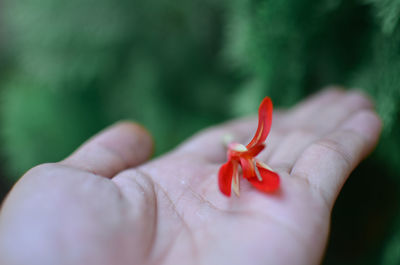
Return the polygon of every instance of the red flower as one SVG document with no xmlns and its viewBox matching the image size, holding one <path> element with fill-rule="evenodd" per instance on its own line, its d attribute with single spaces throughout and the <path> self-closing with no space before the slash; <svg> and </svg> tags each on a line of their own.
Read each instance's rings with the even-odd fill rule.
<svg viewBox="0 0 400 265">
<path fill-rule="evenodd" d="M 279 188 L 279 175 L 273 171 L 270 167 L 255 158 L 265 147 L 264 143 L 269 133 L 271 127 L 273 106 L 269 97 L 265 97 L 261 103 L 259 109 L 259 118 L 257 130 L 253 138 L 247 146 L 245 146 L 239 143 L 229 143 L 227 153 L 228 159 L 227 163 L 223 164 L 220 169 L 218 174 L 219 180 L 219 187 L 222 193 L 229 197 L 231 195 L 231 187 L 238 196 L 239 194 L 239 166 L 241 167 L 243 176 L 246 179 L 257 189 L 264 192 L 273 192 Z"/>
</svg>

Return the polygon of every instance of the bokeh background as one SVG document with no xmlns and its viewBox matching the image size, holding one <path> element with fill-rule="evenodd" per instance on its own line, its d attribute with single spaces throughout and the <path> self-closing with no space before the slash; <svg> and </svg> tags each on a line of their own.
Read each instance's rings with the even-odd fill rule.
<svg viewBox="0 0 400 265">
<path fill-rule="evenodd" d="M 381 141 L 375 153 L 357 169 L 346 184 L 333 212 L 331 237 L 323 264 L 385 264 L 400 264 L 400 0 L 394 0 L 114 0 L 1 0 L 0 7 L 0 198 L 1 200 L 14 182 L 29 168 L 40 163 L 61 160 L 90 136 L 111 123 L 121 119 L 134 119 L 146 126 L 153 134 L 156 141 L 156 155 L 162 154 L 199 129 L 224 120 L 253 112 L 264 95 L 271 96 L 276 106 L 287 107 L 329 84 L 341 84 L 347 87 L 362 89 L 375 100 L 377 109 L 384 122 L 384 129 Z"/>
</svg>

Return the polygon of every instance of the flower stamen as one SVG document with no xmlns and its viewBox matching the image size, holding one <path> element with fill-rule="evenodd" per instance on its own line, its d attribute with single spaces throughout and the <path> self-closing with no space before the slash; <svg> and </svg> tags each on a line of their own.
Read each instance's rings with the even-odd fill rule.
<svg viewBox="0 0 400 265">
<path fill-rule="evenodd" d="M 259 171 L 257 167 L 255 159 L 253 161 L 254 170 L 258 180 L 260 181 L 264 181 L 263 180 Z"/>
<path fill-rule="evenodd" d="M 275 172 L 273 169 L 266 164 L 262 162 L 257 160 L 257 162 L 260 166 L 265 168 L 269 170 L 270 171 Z"/>
<path fill-rule="evenodd" d="M 234 178 L 232 184 L 232 188 L 234 192 L 238 197 L 240 196 L 239 175 L 237 172 L 235 175 L 234 173 Z"/>
</svg>

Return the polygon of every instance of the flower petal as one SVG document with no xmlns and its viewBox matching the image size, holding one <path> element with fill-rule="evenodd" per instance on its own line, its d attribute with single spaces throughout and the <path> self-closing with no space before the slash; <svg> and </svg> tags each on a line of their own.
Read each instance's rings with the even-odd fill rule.
<svg viewBox="0 0 400 265">
<path fill-rule="evenodd" d="M 242 168 L 243 173 L 243 177 L 247 179 L 252 178 L 256 176 L 255 174 L 253 160 L 254 159 L 250 158 L 240 157 L 240 164 Z"/>
<path fill-rule="evenodd" d="M 249 149 L 253 147 L 258 144 L 263 143 L 266 139 L 269 133 L 271 127 L 272 121 L 272 117 L 273 107 L 271 99 L 269 97 L 265 97 L 261 103 L 259 108 L 258 117 L 259 118 L 257 131 L 256 132 L 253 138 L 250 143 L 246 146 Z"/>
<path fill-rule="evenodd" d="M 244 153 L 245 156 L 249 156 L 254 157 L 258 155 L 265 147 L 265 144 L 264 143 L 260 143 L 255 145 L 250 149 Z"/>
<path fill-rule="evenodd" d="M 275 172 L 267 169 L 267 168 L 257 165 L 257 167 L 261 175 L 262 179 L 262 181 L 258 181 L 257 177 L 249 178 L 248 181 L 256 188 L 261 191 L 266 192 L 272 192 L 276 191 L 279 187 L 280 182 L 279 175 Z"/>
<path fill-rule="evenodd" d="M 218 182 L 220 190 L 223 194 L 229 197 L 231 193 L 231 189 L 233 172 L 234 168 L 233 169 L 233 164 L 231 160 L 230 159 L 227 163 L 223 164 L 219 170 L 218 177 Z"/>
</svg>

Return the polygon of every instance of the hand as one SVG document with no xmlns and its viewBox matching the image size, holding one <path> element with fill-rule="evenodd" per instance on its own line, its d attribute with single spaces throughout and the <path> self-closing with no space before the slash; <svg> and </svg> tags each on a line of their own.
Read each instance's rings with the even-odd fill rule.
<svg viewBox="0 0 400 265">
<path fill-rule="evenodd" d="M 280 174 L 281 186 L 278 192 L 271 194 L 262 193 L 251 187 L 247 181 L 241 181 L 241 197 L 226 197 L 218 190 L 217 173 L 220 165 L 226 161 L 226 150 L 221 139 L 227 134 L 234 134 L 235 140 L 246 144 L 254 132 L 257 122 L 255 118 L 234 121 L 208 129 L 193 137 L 168 154 L 146 163 L 152 151 L 152 141 L 147 132 L 139 126 L 131 123 L 120 123 L 100 133 L 62 162 L 37 166 L 24 175 L 9 194 L 0 212 L 0 264 L 17 265 L 122 264 L 318 264 L 322 258 L 328 235 L 331 209 L 342 186 L 352 170 L 375 147 L 381 128 L 381 122 L 372 109 L 371 102 L 359 93 L 327 90 L 284 112 L 275 111 L 271 134 L 267 140 L 267 148 L 257 157 L 266 162 Z"/>
</svg>

